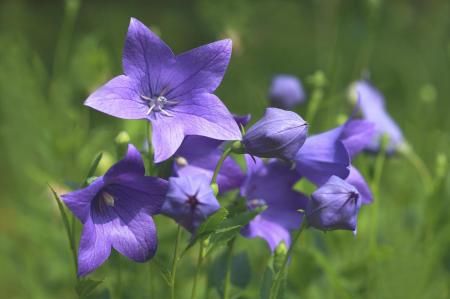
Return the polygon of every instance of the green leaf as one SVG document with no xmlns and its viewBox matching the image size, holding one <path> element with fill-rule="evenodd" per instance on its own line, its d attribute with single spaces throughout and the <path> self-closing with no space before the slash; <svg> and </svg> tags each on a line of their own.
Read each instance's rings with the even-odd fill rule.
<svg viewBox="0 0 450 299">
<path fill-rule="evenodd" d="M 103 282 L 103 280 L 95 280 L 86 278 L 84 279 L 79 279 L 77 283 L 75 288 L 77 293 L 80 298 L 84 298 L 90 295 L 95 289 L 95 288 Z"/>
<path fill-rule="evenodd" d="M 270 295 L 271 285 L 272 287 L 273 274 L 274 276 L 272 269 L 269 267 L 267 267 L 264 273 L 261 283 L 261 291 L 260 298 L 263 299 L 268 299 Z"/>
<path fill-rule="evenodd" d="M 82 188 L 86 187 L 88 184 L 88 182 L 89 178 L 93 177 L 101 159 L 103 155 L 101 152 L 97 154 L 92 163 L 86 176 L 81 185 Z"/>
<path fill-rule="evenodd" d="M 171 284 L 171 274 L 169 270 L 165 265 L 166 263 L 157 258 L 154 258 L 151 262 L 155 264 L 157 266 L 160 271 L 160 273 L 163 278 L 163 279 L 167 284 L 169 287 Z"/>
<path fill-rule="evenodd" d="M 199 241 L 202 241 L 209 237 L 219 226 L 224 220 L 228 216 L 228 210 L 222 207 L 213 214 L 208 217 L 199 227 L 195 235 L 191 241 L 188 245 L 183 251 L 181 255 L 182 256 L 192 247 Z"/>
</svg>

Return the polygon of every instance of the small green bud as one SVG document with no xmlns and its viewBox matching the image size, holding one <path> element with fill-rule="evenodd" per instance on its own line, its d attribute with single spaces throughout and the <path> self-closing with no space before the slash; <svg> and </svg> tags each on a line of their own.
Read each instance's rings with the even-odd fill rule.
<svg viewBox="0 0 450 299">
<path fill-rule="evenodd" d="M 118 144 L 127 144 L 130 142 L 130 138 L 129 134 L 125 131 L 121 131 L 116 137 L 115 139 L 115 143 Z"/>
<path fill-rule="evenodd" d="M 446 176 L 447 171 L 448 167 L 448 160 L 446 155 L 442 153 L 439 153 L 436 158 L 436 175 L 438 178 L 442 178 Z"/>
<path fill-rule="evenodd" d="M 219 192 L 219 188 L 217 183 L 213 183 L 212 185 L 211 183 L 211 187 L 215 196 L 217 196 L 218 192 Z"/>
<path fill-rule="evenodd" d="M 341 113 L 342 114 L 339 114 L 336 118 L 337 125 L 339 126 L 343 124 L 347 121 L 348 117 L 345 115 Z"/>
<path fill-rule="evenodd" d="M 232 152 L 238 154 L 243 154 L 245 153 L 245 149 L 244 146 L 241 141 L 234 141 L 231 146 L 232 146 Z"/>
<path fill-rule="evenodd" d="M 282 270 L 284 262 L 285 259 L 288 252 L 288 249 L 285 242 L 283 241 L 281 241 L 275 249 L 273 259 L 273 268 L 275 272 L 276 273 L 277 273 Z"/>
<path fill-rule="evenodd" d="M 312 85 L 317 88 L 322 88 L 326 86 L 328 82 L 327 83 L 327 79 L 323 71 L 319 70 L 318 70 L 308 77 L 307 81 Z"/>
<path fill-rule="evenodd" d="M 421 86 L 419 92 L 422 102 L 430 104 L 435 102 L 437 97 L 437 93 L 436 89 L 433 85 L 429 84 L 424 84 L 426 85 Z"/>
</svg>

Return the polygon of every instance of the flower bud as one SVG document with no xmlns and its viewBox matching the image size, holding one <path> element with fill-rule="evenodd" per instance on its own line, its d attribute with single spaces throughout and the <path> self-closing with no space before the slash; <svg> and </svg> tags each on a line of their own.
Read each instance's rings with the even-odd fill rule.
<svg viewBox="0 0 450 299">
<path fill-rule="evenodd" d="M 247 153 L 257 156 L 267 158 L 277 157 L 283 159 L 292 160 L 305 141 L 308 129 L 308 125 L 297 113 L 276 108 L 267 108 L 263 117 L 248 130 L 247 134 L 244 135 L 242 142 Z"/>
<path fill-rule="evenodd" d="M 306 210 L 306 216 L 309 225 L 318 229 L 327 231 L 340 229 L 356 231 L 357 221 L 357 215 L 361 205 L 361 200 L 357 189 L 340 178 L 336 176 L 332 176 L 328 181 L 311 195 L 311 199 Z"/>
<path fill-rule="evenodd" d="M 271 101 L 272 106 L 281 108 L 286 109 L 291 109 L 295 106 L 304 102 L 305 100 L 305 94 L 301 83 L 297 77 L 289 75 L 278 75 L 273 78 L 271 86 L 269 92 L 269 97 Z"/>
</svg>

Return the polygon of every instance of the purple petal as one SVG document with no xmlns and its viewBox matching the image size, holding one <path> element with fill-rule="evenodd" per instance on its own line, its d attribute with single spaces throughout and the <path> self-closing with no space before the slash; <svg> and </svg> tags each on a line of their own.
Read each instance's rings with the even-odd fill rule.
<svg viewBox="0 0 450 299">
<path fill-rule="evenodd" d="M 124 158 L 111 167 L 104 176 L 106 182 L 110 183 L 121 178 L 127 179 L 131 179 L 136 176 L 145 176 L 145 169 L 142 157 L 140 153 L 133 144 L 129 144 L 127 152 Z"/>
<path fill-rule="evenodd" d="M 375 124 L 372 122 L 364 120 L 351 120 L 344 124 L 342 133 L 340 137 L 350 156 L 353 157 L 365 148 L 371 141 L 375 133 Z"/>
<path fill-rule="evenodd" d="M 137 212 L 144 211 L 150 215 L 154 215 L 159 213 L 163 204 L 168 187 L 168 182 L 160 178 L 145 176 L 130 178 L 122 178 L 112 185 L 107 186 L 106 190 L 115 197 L 123 202 L 125 202 L 129 209 L 131 209 Z"/>
<path fill-rule="evenodd" d="M 242 136 L 238 126 L 231 114 L 222 102 L 213 94 L 202 93 L 204 94 L 199 94 L 185 95 L 180 98 L 180 103 L 171 110 L 184 125 L 184 133 L 187 135 L 198 135 L 220 140 L 241 140 Z"/>
<path fill-rule="evenodd" d="M 93 222 L 93 220 L 90 216 L 84 224 L 82 232 L 79 246 L 78 257 L 78 276 L 85 276 L 93 271 L 106 261 L 110 254 L 111 250 L 111 245 L 104 231 L 100 229 Z"/>
<path fill-rule="evenodd" d="M 242 126 L 244 127 L 250 122 L 251 118 L 251 114 L 241 115 L 232 114 L 235 120 L 239 127 Z"/>
<path fill-rule="evenodd" d="M 176 59 L 176 72 L 173 72 L 171 80 L 170 92 L 166 95 L 170 98 L 178 99 L 180 96 L 191 93 L 210 93 L 214 92 L 221 82 L 229 62 L 231 56 L 232 46 L 231 40 L 226 39 L 198 47 L 177 56 Z"/>
<path fill-rule="evenodd" d="M 123 52 L 123 65 L 124 73 L 134 79 L 142 82 L 147 86 L 142 86 L 141 90 L 144 91 L 146 96 L 154 96 L 158 95 L 163 87 L 167 85 L 169 78 L 168 70 L 175 62 L 175 57 L 170 48 L 156 35 L 137 19 L 131 18 Z"/>
<path fill-rule="evenodd" d="M 273 252 L 281 241 L 285 241 L 286 245 L 290 247 L 291 239 L 290 234 L 288 230 L 282 226 L 276 223 L 269 221 L 265 219 L 259 215 L 245 227 L 242 231 L 243 236 L 249 238 L 253 238 L 258 237 L 264 239 L 268 244 L 271 250 Z"/>
<path fill-rule="evenodd" d="M 350 158 L 346 148 L 341 141 L 337 140 L 335 134 L 340 135 L 337 129 L 309 137 L 297 154 L 296 159 L 296 167 L 298 172 L 316 185 L 322 185 L 333 175 L 343 178 L 347 177 L 349 173 Z"/>
<path fill-rule="evenodd" d="M 91 184 L 85 188 L 77 190 L 61 196 L 62 199 L 66 205 L 71 211 L 82 223 L 86 222 L 88 218 L 90 213 L 91 203 L 97 194 L 104 186 L 104 182 L 103 177 L 99 177 Z"/>
<path fill-rule="evenodd" d="M 112 79 L 104 85 L 99 88 L 87 98 L 83 105 L 85 105 L 102 112 L 119 118 L 128 119 L 142 119 L 146 118 L 146 111 L 148 110 L 148 106 L 140 97 L 139 87 L 134 80 L 124 75 L 120 75 Z"/>
<path fill-rule="evenodd" d="M 155 162 L 158 163 L 163 161 L 169 158 L 174 154 L 181 144 L 183 140 L 185 135 L 183 129 L 182 123 L 178 121 L 171 117 L 161 116 L 157 116 L 155 120 L 152 123 L 152 144 L 155 150 L 154 157 Z"/>
<path fill-rule="evenodd" d="M 351 185 L 353 185 L 358 191 L 359 192 L 362 203 L 363 204 L 370 204 L 373 200 L 373 196 L 369 186 L 368 185 L 364 178 L 361 174 L 355 167 L 351 166 L 350 167 L 350 171 L 349 176 L 344 180 L 347 182 Z"/>
</svg>

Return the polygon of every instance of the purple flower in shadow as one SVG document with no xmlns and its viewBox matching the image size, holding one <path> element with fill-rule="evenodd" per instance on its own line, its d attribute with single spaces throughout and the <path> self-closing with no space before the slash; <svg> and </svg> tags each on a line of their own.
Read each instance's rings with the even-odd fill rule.
<svg viewBox="0 0 450 299">
<path fill-rule="evenodd" d="M 170 217 L 193 234 L 197 228 L 208 216 L 212 214 L 220 208 L 220 206 L 210 186 L 210 181 L 205 175 L 196 175 L 194 176 L 171 177 L 169 180 L 169 189 L 167 193 L 166 200 L 162 208 L 162 213 Z"/>
<path fill-rule="evenodd" d="M 357 215 L 361 206 L 361 200 L 358 192 L 355 187 L 338 177 L 332 176 L 328 181 L 311 195 L 311 199 L 306 210 L 306 215 L 309 226 L 326 231 L 339 229 L 356 231 L 357 223 Z"/>
<path fill-rule="evenodd" d="M 98 89 L 85 101 L 85 105 L 113 116 L 126 119 L 146 119 L 152 123 L 152 143 L 155 150 L 155 162 L 161 162 L 172 156 L 181 144 L 186 135 L 199 135 L 224 140 L 241 140 L 241 134 L 239 129 L 228 110 L 213 92 L 219 86 L 229 62 L 231 54 L 231 40 L 224 40 L 205 45 L 176 56 L 166 44 L 143 24 L 132 17 L 128 30 L 123 53 L 123 66 L 124 74 L 114 78 Z"/>
<path fill-rule="evenodd" d="M 138 262 L 143 262 L 151 258 L 155 253 L 157 246 L 156 228 L 151 216 L 159 213 L 164 200 L 167 189 L 167 181 L 153 177 L 144 176 L 145 172 L 144 165 L 140 153 L 133 145 L 129 145 L 126 156 L 107 171 L 105 175 L 97 178 L 92 184 L 85 188 L 71 192 L 62 196 L 63 201 L 72 212 L 83 224 L 78 257 L 78 276 L 85 276 L 100 266 L 109 256 L 112 248 L 131 259 Z"/>
<path fill-rule="evenodd" d="M 260 158 L 255 158 L 256 162 L 248 155 L 246 155 L 247 167 L 247 177 L 241 189 L 241 195 L 247 199 L 247 205 L 249 209 L 253 209 L 259 206 L 267 205 L 267 209 L 250 222 L 242 231 L 242 235 L 248 238 L 258 237 L 264 239 L 273 251 L 281 241 L 285 241 L 286 245 L 289 247 L 291 242 L 290 231 L 299 228 L 302 220 L 302 215 L 298 210 L 305 209 L 308 201 L 307 197 L 301 193 L 293 190 L 293 185 L 298 181 L 300 177 L 296 171 L 290 168 L 290 164 L 279 160 L 272 159 L 266 164 Z"/>
<path fill-rule="evenodd" d="M 375 124 L 375 133 L 370 141 L 365 148 L 370 151 L 380 151 L 380 140 L 383 135 L 388 135 L 389 141 L 386 150 L 389 153 L 393 153 L 397 148 L 405 143 L 405 141 L 401 130 L 386 110 L 383 95 L 367 81 L 359 81 L 355 83 L 355 89 L 359 99 L 363 118 Z"/>
<path fill-rule="evenodd" d="M 302 85 L 300 81 L 297 77 L 290 75 L 278 75 L 273 78 L 269 91 L 269 97 L 271 101 L 272 106 L 284 109 L 291 109 L 297 105 L 303 103 L 305 100 L 305 94 Z"/>
</svg>

